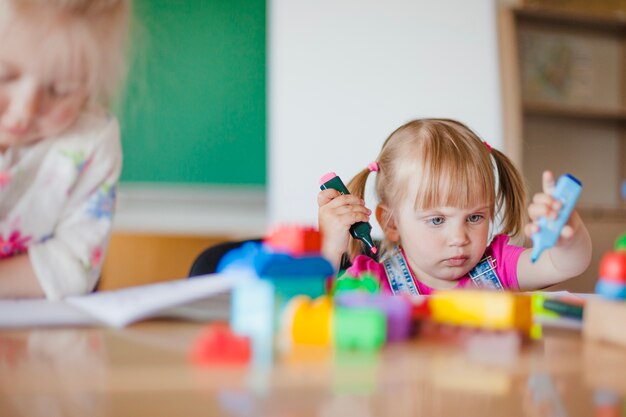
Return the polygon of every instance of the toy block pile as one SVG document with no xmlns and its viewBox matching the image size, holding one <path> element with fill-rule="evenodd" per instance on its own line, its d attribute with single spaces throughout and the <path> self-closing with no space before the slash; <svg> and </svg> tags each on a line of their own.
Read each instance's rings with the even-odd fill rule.
<svg viewBox="0 0 626 417">
<path fill-rule="evenodd" d="M 586 304 L 584 316 L 583 336 L 591 340 L 606 341 L 626 347 L 626 333 L 624 326 L 626 319 L 626 233 L 618 238 L 614 246 L 614 250 L 605 253 L 601 260 L 599 268 L 599 278 L 595 290 L 598 297 L 589 299 Z"/>
<path fill-rule="evenodd" d="M 256 364 L 271 362 L 276 351 L 285 352 L 297 345 L 309 345 L 334 348 L 339 351 L 376 351 L 386 344 L 405 340 L 414 334 L 415 325 L 427 319 L 441 326 L 461 327 L 490 332 L 512 332 L 516 334 L 528 334 L 532 320 L 530 296 L 507 292 L 459 290 L 441 291 L 430 297 L 409 297 L 383 292 L 378 278 L 366 272 L 356 277 L 344 272 L 333 280 L 335 273 L 331 264 L 321 256 L 321 235 L 315 228 L 286 226 L 273 229 L 261 243 L 249 243 L 228 253 L 218 267 L 218 271 L 240 270 L 245 277 L 233 289 L 231 301 L 231 318 L 229 327 L 219 327 L 216 335 L 205 335 L 198 339 L 199 346 L 194 348 L 196 361 L 201 362 L 204 353 L 212 359 L 224 354 L 225 362 L 244 363 L 249 360 Z"/>
</svg>

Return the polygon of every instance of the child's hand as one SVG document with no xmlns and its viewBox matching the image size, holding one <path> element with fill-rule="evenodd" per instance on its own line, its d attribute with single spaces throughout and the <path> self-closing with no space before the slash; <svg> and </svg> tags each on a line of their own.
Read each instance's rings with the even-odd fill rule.
<svg viewBox="0 0 626 417">
<path fill-rule="evenodd" d="M 346 252 L 350 238 L 349 231 L 350 226 L 358 221 L 368 222 L 371 211 L 365 207 L 364 201 L 358 197 L 353 195 L 343 195 L 339 191 L 332 189 L 327 189 L 322 191 L 318 195 L 318 204 L 319 208 L 318 219 L 319 228 L 322 234 L 323 239 L 322 246 L 322 253 L 336 267 L 338 267 L 343 253 Z"/>
<path fill-rule="evenodd" d="M 541 217 L 545 217 L 551 219 L 556 219 L 562 207 L 562 203 L 558 200 L 552 197 L 555 186 L 555 180 L 551 171 L 544 171 L 542 176 L 543 186 L 543 192 L 535 194 L 531 203 L 528 208 L 528 212 L 532 222 L 526 226 L 525 231 L 528 237 L 539 231 L 539 227 L 538 222 Z M 567 224 L 563 227 L 560 235 L 559 242 L 565 239 L 568 239 L 574 235 L 574 228 L 571 220 L 577 216 L 573 215 L 568 219 Z"/>
</svg>

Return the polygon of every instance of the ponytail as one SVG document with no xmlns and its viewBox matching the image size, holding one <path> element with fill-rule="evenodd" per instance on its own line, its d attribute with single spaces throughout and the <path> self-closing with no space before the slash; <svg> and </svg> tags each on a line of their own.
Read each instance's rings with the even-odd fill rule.
<svg viewBox="0 0 626 417">
<path fill-rule="evenodd" d="M 523 228 L 527 218 L 525 212 L 527 201 L 527 195 L 526 186 L 522 175 L 509 158 L 501 152 L 492 148 L 491 153 L 495 162 L 498 177 L 497 190 L 495 209 L 495 213 L 502 213 L 501 224 L 502 228 L 501 232 L 515 238 L 519 238 L 522 234 Z"/>
</svg>

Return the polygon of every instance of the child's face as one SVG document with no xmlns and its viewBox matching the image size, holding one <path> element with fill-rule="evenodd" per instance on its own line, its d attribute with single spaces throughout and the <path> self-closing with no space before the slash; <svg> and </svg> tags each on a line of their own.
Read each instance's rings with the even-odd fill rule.
<svg viewBox="0 0 626 417">
<path fill-rule="evenodd" d="M 490 207 L 485 205 L 464 209 L 449 207 L 441 207 L 424 210 L 415 210 L 412 204 L 404 204 L 395 218 L 397 230 L 397 235 L 400 239 L 408 261 L 417 277 L 427 285 L 436 287 L 440 283 L 442 288 L 449 287 L 451 282 L 466 275 L 480 260 L 486 248 L 489 231 Z"/>
<path fill-rule="evenodd" d="M 9 29 L 0 40 L 0 151 L 9 147 L 29 144 L 61 133 L 72 125 L 77 119 L 86 102 L 88 94 L 84 75 L 76 70 L 62 69 L 56 65 L 44 32 L 39 33 L 26 27 Z"/>
</svg>

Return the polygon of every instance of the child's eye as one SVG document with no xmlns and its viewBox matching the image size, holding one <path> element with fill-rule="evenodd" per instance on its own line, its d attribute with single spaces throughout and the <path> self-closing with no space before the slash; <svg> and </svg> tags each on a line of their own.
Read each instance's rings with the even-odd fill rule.
<svg viewBox="0 0 626 417">
<path fill-rule="evenodd" d="M 468 221 L 471 223 L 476 223 L 480 222 L 483 218 L 483 216 L 479 214 L 473 214 L 468 217 Z"/>
<path fill-rule="evenodd" d="M 443 224 L 444 222 L 444 218 L 442 217 L 433 217 L 429 219 L 428 218 L 428 222 L 433 225 L 437 226 Z"/>
<path fill-rule="evenodd" d="M 17 77 L 17 74 L 11 71 L 7 68 L 0 65 L 0 83 L 7 83 L 13 80 Z"/>
<path fill-rule="evenodd" d="M 64 82 L 62 83 L 57 83 L 53 84 L 48 87 L 48 91 L 49 95 L 53 97 L 60 98 L 70 95 L 78 91 L 80 87 L 78 83 L 68 82 Z"/>
</svg>

